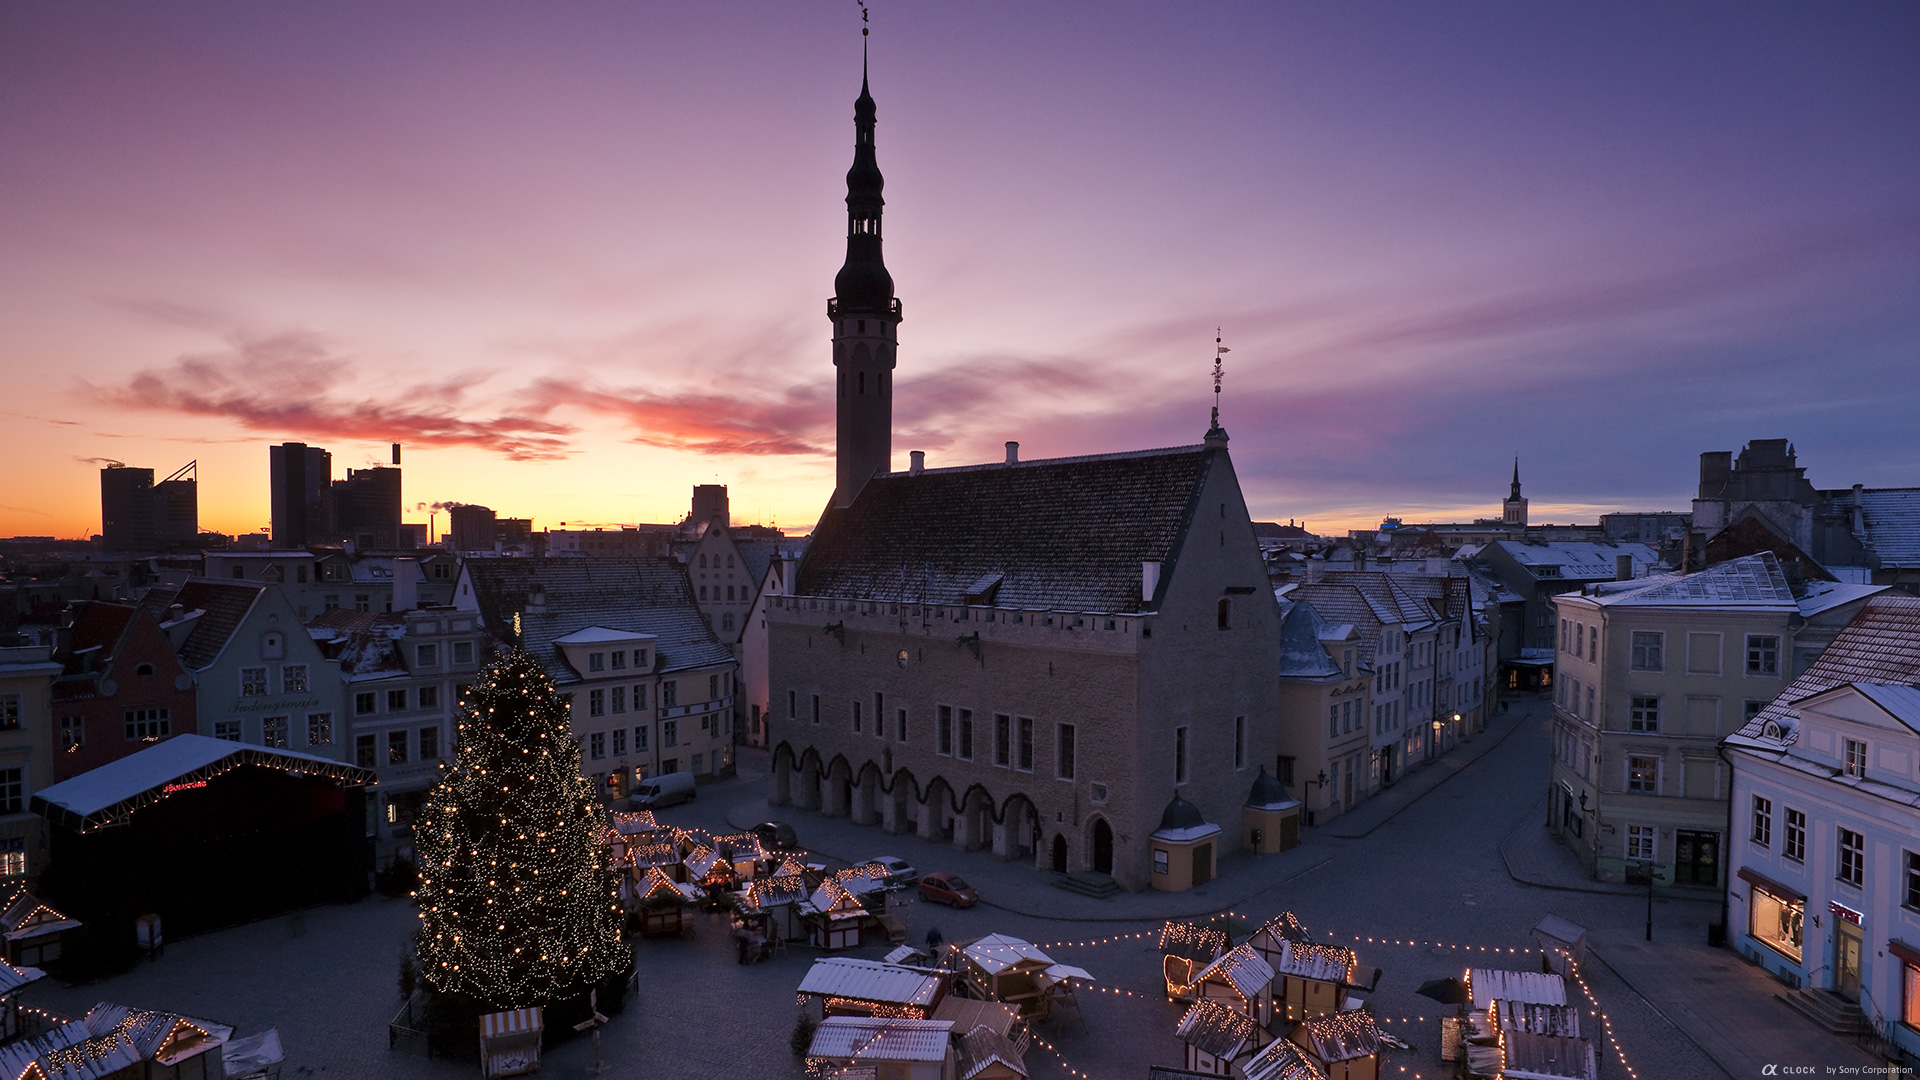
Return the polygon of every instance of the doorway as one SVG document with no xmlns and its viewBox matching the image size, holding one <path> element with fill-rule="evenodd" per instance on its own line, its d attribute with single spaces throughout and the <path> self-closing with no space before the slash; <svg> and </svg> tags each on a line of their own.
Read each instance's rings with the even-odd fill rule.
<svg viewBox="0 0 1920 1080">
<path fill-rule="evenodd" d="M 1193 851 L 1192 878 L 1192 885 L 1197 886 L 1204 884 L 1211 879 L 1213 864 L 1213 849 L 1211 844 L 1200 844 Z"/>
<path fill-rule="evenodd" d="M 1710 832 L 1681 831 L 1676 832 L 1675 880 L 1677 884 L 1690 884 L 1716 887 L 1720 884 L 1718 850 L 1720 839 L 1719 834 Z"/>
<path fill-rule="evenodd" d="M 1095 819 L 1092 835 L 1092 868 L 1096 873 L 1111 874 L 1113 869 L 1113 836 L 1111 828 L 1104 819 Z"/>
<path fill-rule="evenodd" d="M 1056 834 L 1052 842 L 1051 859 L 1051 867 L 1054 872 L 1063 873 L 1068 872 L 1068 847 L 1066 839 L 1063 835 Z"/>
<path fill-rule="evenodd" d="M 1860 998 L 1862 954 L 1862 931 L 1858 925 L 1836 918 L 1835 957 L 1834 968 L 1835 992 L 1847 1001 L 1858 1002 Z"/>
</svg>

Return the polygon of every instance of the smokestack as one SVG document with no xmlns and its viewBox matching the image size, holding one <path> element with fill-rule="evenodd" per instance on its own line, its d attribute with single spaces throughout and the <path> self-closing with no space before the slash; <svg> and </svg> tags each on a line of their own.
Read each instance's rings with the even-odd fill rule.
<svg viewBox="0 0 1920 1080">
<path fill-rule="evenodd" d="M 1620 554 L 1615 556 L 1615 581 L 1629 581 L 1634 577 L 1632 556 L 1628 554 Z"/>
<path fill-rule="evenodd" d="M 914 450 L 910 452 L 910 463 L 909 474 L 914 475 L 920 474 L 924 471 L 925 463 L 925 451 Z"/>
<path fill-rule="evenodd" d="M 392 464 L 396 466 L 401 465 L 401 444 L 396 442 L 391 445 L 391 456 Z"/>
<path fill-rule="evenodd" d="M 1016 441 L 1006 441 L 1005 446 L 1006 455 L 1004 463 L 1010 466 L 1019 463 L 1018 453 L 1019 443 Z"/>
</svg>

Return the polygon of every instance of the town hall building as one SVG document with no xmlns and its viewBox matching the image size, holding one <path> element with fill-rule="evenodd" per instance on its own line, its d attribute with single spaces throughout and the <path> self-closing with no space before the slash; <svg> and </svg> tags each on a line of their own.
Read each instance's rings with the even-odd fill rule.
<svg viewBox="0 0 1920 1080">
<path fill-rule="evenodd" d="M 1107 875 L 1126 889 L 1185 887 L 1214 877 L 1220 856 L 1240 846 L 1242 814 L 1276 759 L 1278 610 L 1218 418 L 1198 445 L 1024 462 L 1010 441 L 1004 462 L 929 468 L 918 451 L 905 471 L 893 471 L 891 412 L 901 307 L 881 253 L 882 180 L 874 148 L 875 105 L 863 77 L 848 190 L 848 252 L 828 305 L 837 378 L 836 490 L 784 595 L 766 597 L 773 801 L 1035 863 L 1036 868 Z"/>
</svg>

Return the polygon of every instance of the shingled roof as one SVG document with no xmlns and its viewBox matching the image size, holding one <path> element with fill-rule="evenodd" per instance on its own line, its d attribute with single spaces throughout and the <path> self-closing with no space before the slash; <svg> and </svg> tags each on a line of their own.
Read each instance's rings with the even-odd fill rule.
<svg viewBox="0 0 1920 1080">
<path fill-rule="evenodd" d="M 1838 512 L 1851 514 L 1857 505 L 1861 511 L 1866 544 L 1878 558 L 1883 569 L 1912 569 L 1920 566 L 1920 488 L 1844 490 L 1834 492 L 1833 509 Z"/>
<path fill-rule="evenodd" d="M 553 642 L 577 631 L 596 626 L 656 635 L 657 671 L 676 671 L 731 662 L 731 653 L 713 634 L 698 610 L 685 569 L 669 558 L 517 558 L 468 560 L 464 568 L 480 612 L 489 630 L 502 639 L 511 638 L 514 614 L 521 614 L 522 647 L 542 663 L 558 683 L 579 681 Z M 536 588 L 543 595 L 541 604 L 531 603 Z"/>
<path fill-rule="evenodd" d="M 202 612 L 178 650 L 181 661 L 194 670 L 202 670 L 213 664 L 266 588 L 262 584 L 193 578 L 177 590 L 156 589 L 149 591 L 140 604 L 164 625 L 171 605 L 178 604 L 187 613 Z"/>
<path fill-rule="evenodd" d="M 1801 675 L 1726 741 L 1731 744 L 1775 751 L 1794 744 L 1798 739 L 1799 711 L 1792 703 L 1847 683 L 1920 683 L 1920 598 L 1885 593 L 1872 598 Z M 1780 726 L 1778 738 L 1764 735 L 1769 722 Z"/>
<path fill-rule="evenodd" d="M 966 603 L 970 589 L 999 576 L 988 603 L 996 606 L 1096 612 L 1141 611 L 1142 562 L 1173 562 L 1216 452 L 1202 445 L 1126 453 L 884 474 L 871 478 L 849 507 L 828 509 L 816 527 L 798 575 L 797 594 L 940 604 Z"/>
</svg>

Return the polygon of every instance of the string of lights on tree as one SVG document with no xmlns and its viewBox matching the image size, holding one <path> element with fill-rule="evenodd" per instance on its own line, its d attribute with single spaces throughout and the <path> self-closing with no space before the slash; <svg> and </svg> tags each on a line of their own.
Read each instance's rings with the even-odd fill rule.
<svg viewBox="0 0 1920 1080">
<path fill-rule="evenodd" d="M 579 749 L 572 740 L 569 712 L 540 663 L 517 648 L 480 673 L 460 707 L 458 755 L 428 794 L 415 826 L 420 878 L 415 896 L 422 925 L 415 938 L 423 976 L 437 990 L 463 993 L 500 1007 L 525 1007 L 583 994 L 587 986 L 624 966 L 630 954 L 621 937 L 622 913 L 604 845 L 605 814 L 590 780 L 580 776 Z"/>
</svg>

